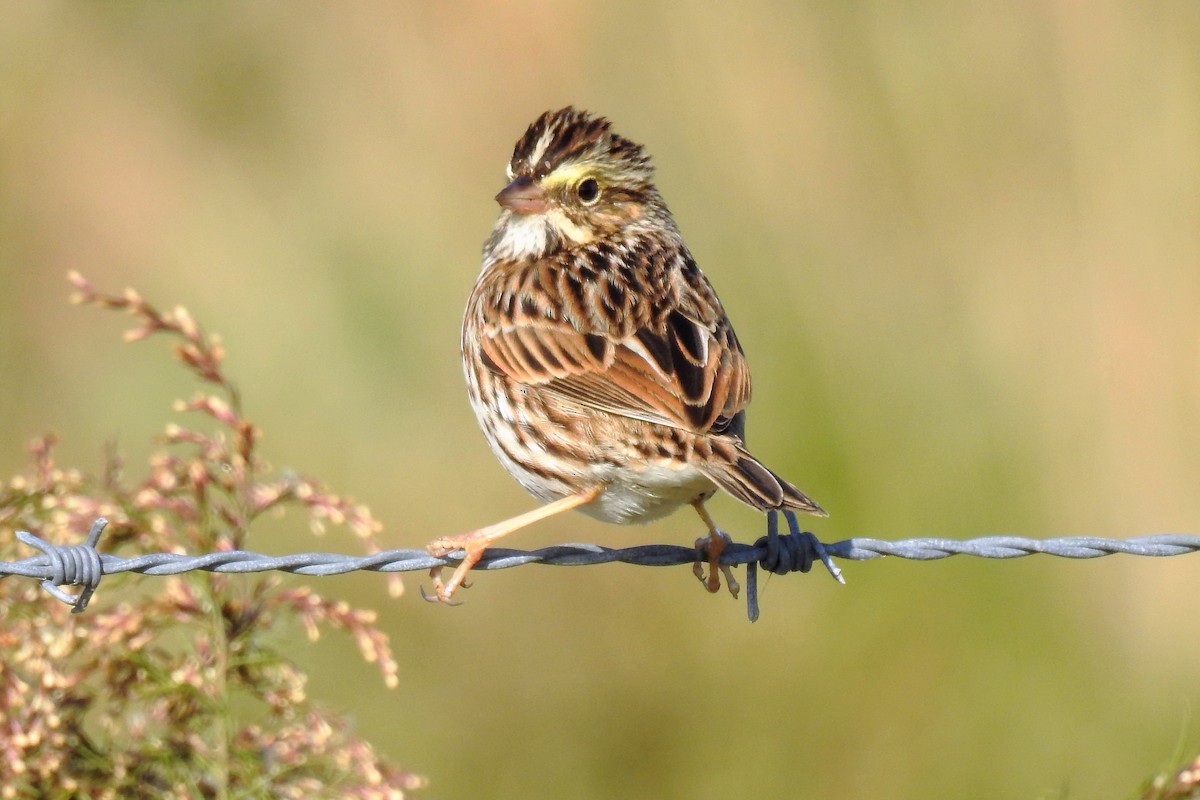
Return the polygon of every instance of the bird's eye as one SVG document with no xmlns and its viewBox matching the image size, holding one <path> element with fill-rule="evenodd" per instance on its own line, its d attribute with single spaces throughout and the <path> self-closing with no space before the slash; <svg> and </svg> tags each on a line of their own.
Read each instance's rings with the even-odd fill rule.
<svg viewBox="0 0 1200 800">
<path fill-rule="evenodd" d="M 589 205 L 596 202 L 599 198 L 600 194 L 600 188 L 598 182 L 593 178 L 586 178 L 578 184 L 576 188 L 577 194 L 582 202 Z"/>
</svg>

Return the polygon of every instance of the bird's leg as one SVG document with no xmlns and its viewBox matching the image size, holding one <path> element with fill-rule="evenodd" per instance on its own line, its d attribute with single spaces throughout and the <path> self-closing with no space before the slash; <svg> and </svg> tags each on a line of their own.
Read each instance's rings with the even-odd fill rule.
<svg viewBox="0 0 1200 800">
<path fill-rule="evenodd" d="M 709 569 L 706 577 L 700 560 L 693 565 L 693 572 L 711 594 L 720 591 L 720 575 L 724 574 L 729 591 L 736 599 L 741 588 L 734 577 L 730 565 L 722 565 L 719 560 L 722 552 L 731 541 L 730 537 L 719 529 L 704 506 L 704 500 L 698 499 L 691 503 L 708 528 L 710 535 L 696 540 L 696 549 L 702 553 L 706 552 Z"/>
<path fill-rule="evenodd" d="M 531 524 L 587 503 L 598 497 L 604 487 L 594 487 L 557 500 L 515 517 L 460 535 L 441 537 L 429 543 L 425 548 L 432 556 L 441 557 L 456 550 L 465 550 L 465 555 L 448 582 L 443 583 L 441 579 L 442 565 L 429 570 L 434 583 L 435 595 L 425 597 L 432 602 L 444 602 L 453 604 L 451 598 L 456 589 L 463 585 L 468 572 L 480 559 L 484 551 L 495 541 L 506 535 Z"/>
</svg>

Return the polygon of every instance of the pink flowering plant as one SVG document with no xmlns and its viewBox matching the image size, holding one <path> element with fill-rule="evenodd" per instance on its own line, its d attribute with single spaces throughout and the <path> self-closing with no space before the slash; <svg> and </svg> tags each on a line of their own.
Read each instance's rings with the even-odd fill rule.
<svg viewBox="0 0 1200 800">
<path fill-rule="evenodd" d="M 34 580 L 9 577 L 0 585 L 0 797 L 163 798 L 293 797 L 405 798 L 425 780 L 386 762 L 340 718 L 317 707 L 306 695 L 304 670 L 281 655 L 268 632 L 300 626 L 313 639 L 325 628 L 347 633 L 390 688 L 397 684 L 396 665 L 386 635 L 375 626 L 375 615 L 272 577 L 190 573 L 176 577 L 106 577 L 99 599 L 82 615 L 48 596 Z M 34 555 L 12 535 L 25 529 L 57 544 L 80 544 L 98 517 L 110 520 L 98 547 L 125 556 L 164 551 L 196 554 L 242 548 L 254 522 L 269 512 L 300 508 L 317 534 L 328 524 L 344 526 L 360 538 L 367 552 L 377 552 L 379 524 L 365 507 L 330 492 L 316 480 L 274 472 L 258 453 L 259 431 L 243 414 L 238 392 L 222 370 L 224 350 L 181 306 L 161 313 L 133 290 L 105 296 L 73 272 L 74 302 L 127 312 L 137 321 L 125 339 L 171 339 L 176 357 L 199 381 L 203 390 L 177 406 L 191 424 L 168 424 L 141 480 L 131 481 L 114 447 L 108 449 L 102 474 L 92 475 L 56 464 L 53 435 L 33 442 L 29 471 L 0 483 L 0 560 L 13 561 Z M 122 581 L 140 585 L 109 594 L 104 589 Z M 400 591 L 399 578 L 391 577 L 393 593 Z"/>
</svg>

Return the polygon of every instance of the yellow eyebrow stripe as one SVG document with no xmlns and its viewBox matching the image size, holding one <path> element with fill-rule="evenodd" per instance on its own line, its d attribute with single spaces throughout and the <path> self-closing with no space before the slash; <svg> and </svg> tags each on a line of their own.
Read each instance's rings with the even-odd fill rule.
<svg viewBox="0 0 1200 800">
<path fill-rule="evenodd" d="M 582 164 L 562 165 L 541 180 L 542 185 L 547 188 L 552 188 L 564 185 L 571 185 L 584 176 L 589 175 L 592 171 L 588 165 Z"/>
</svg>

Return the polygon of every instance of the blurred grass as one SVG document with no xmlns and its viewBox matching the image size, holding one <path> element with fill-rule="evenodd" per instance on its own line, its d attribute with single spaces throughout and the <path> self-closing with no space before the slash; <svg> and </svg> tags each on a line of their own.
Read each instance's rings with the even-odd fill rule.
<svg viewBox="0 0 1200 800">
<path fill-rule="evenodd" d="M 458 323 L 512 143 L 538 112 L 570 102 L 606 114 L 657 158 L 661 187 L 689 243 L 728 307 L 756 370 L 750 434 L 754 449 L 833 512 L 814 526 L 824 536 L 1200 533 L 1200 5 L 1163 2 L 882 5 L 751 3 L 715 10 L 677 3 L 549 4 L 3 4 L 0 66 L 0 475 L 22 467 L 24 442 L 49 429 L 62 434 L 61 456 L 88 468 L 115 436 L 134 464 L 188 385 L 153 346 L 122 346 L 116 320 L 65 305 L 67 269 L 78 269 L 106 290 L 131 284 L 159 304 L 183 303 L 222 337 L 268 456 L 368 502 L 399 547 L 520 512 L 531 503 L 493 461 L 465 403 L 457 354 Z M 297 643 L 297 657 L 326 663 L 313 685 L 401 763 L 431 776 L 437 796 L 711 796 L 755 790 L 765 796 L 1128 796 L 1185 741 L 1198 743 L 1194 610 L 1200 598 L 1193 561 L 850 564 L 844 589 L 818 577 L 771 580 L 759 624 L 746 626 L 740 603 L 704 596 L 686 571 L 525 569 L 481 577 L 457 610 L 386 599 L 383 583 L 364 576 L 316 588 L 380 607 L 402 661 L 399 691 L 344 676 L 346 642 Z M 570 518 L 524 533 L 512 543 L 691 541 L 695 524 L 684 514 L 641 530 Z M 314 548 L 298 520 L 282 520 L 256 545 L 268 551 Z M 721 523 L 746 540 L 758 534 L 759 518 L 727 501 L 715 507 Z"/>
</svg>

